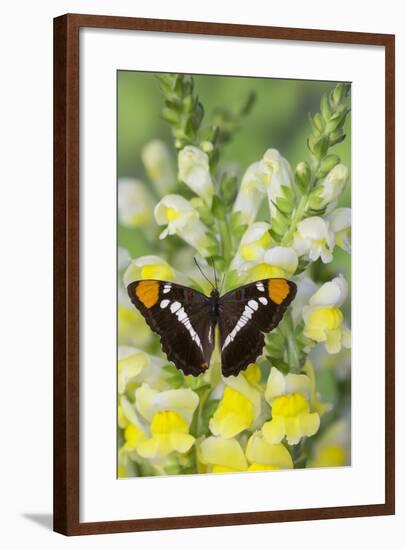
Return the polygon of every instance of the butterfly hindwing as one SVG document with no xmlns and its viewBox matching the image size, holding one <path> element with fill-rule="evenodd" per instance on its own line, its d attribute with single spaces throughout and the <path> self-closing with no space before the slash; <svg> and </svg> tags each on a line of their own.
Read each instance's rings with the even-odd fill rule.
<svg viewBox="0 0 405 550">
<path fill-rule="evenodd" d="M 224 376 L 236 375 L 257 359 L 262 352 L 264 344 L 264 334 L 275 328 L 281 320 L 286 309 L 296 295 L 296 286 L 293 282 L 279 278 L 272 278 L 259 281 L 243 286 L 222 296 L 219 301 L 219 323 L 222 370 Z"/>
<path fill-rule="evenodd" d="M 198 375 L 208 368 L 214 345 L 214 336 L 215 324 L 211 315 L 211 300 L 203 294 L 190 288 L 170 282 L 154 280 L 143 280 L 130 283 L 127 288 L 130 299 L 141 313 L 152 330 L 160 336 L 162 348 L 169 360 L 186 374 Z"/>
</svg>

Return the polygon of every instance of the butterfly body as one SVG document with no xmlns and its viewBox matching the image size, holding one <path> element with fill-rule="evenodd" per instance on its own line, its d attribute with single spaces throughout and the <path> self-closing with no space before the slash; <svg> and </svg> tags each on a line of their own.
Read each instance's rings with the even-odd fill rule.
<svg viewBox="0 0 405 550">
<path fill-rule="evenodd" d="M 286 309 L 296 295 L 296 283 L 280 278 L 260 280 L 238 288 L 221 296 L 215 287 L 209 296 L 190 288 L 167 281 L 150 280 L 134 281 L 127 288 L 130 299 L 144 317 L 150 328 L 160 336 L 162 348 L 169 360 L 185 373 L 197 376 L 208 368 L 215 345 L 215 329 L 219 328 L 222 369 L 224 376 L 237 375 L 261 355 L 264 344 L 264 334 L 275 328 L 281 320 Z"/>
</svg>

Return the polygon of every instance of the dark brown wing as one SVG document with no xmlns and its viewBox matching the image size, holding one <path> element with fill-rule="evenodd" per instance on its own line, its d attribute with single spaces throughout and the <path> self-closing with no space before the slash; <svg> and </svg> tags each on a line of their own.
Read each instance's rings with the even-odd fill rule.
<svg viewBox="0 0 405 550">
<path fill-rule="evenodd" d="M 160 336 L 162 349 L 171 361 L 186 374 L 198 375 L 204 372 L 208 367 L 214 346 L 215 326 L 211 313 L 211 300 L 203 294 L 190 288 L 170 282 L 154 280 L 143 280 L 130 283 L 127 288 L 129 296 L 132 302 L 142 314 L 150 328 Z"/>
<path fill-rule="evenodd" d="M 295 297 L 297 288 L 294 282 L 279 278 L 260 280 L 227 293 L 219 299 L 219 323 L 222 369 L 224 376 L 236 375 L 257 359 L 262 352 L 264 344 L 264 333 L 269 332 L 275 328 L 282 318 L 287 307 Z"/>
</svg>

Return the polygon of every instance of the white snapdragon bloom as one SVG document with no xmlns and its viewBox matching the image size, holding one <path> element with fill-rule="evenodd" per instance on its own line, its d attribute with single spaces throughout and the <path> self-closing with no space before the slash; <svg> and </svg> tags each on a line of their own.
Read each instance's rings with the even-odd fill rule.
<svg viewBox="0 0 405 550">
<path fill-rule="evenodd" d="M 143 384 L 135 391 L 135 401 L 137 410 L 143 418 L 149 422 L 153 420 L 154 415 L 158 412 L 169 411 L 175 412 L 183 417 L 189 427 L 194 413 L 198 405 L 199 401 L 198 395 L 190 389 L 171 389 L 164 391 L 158 391 L 152 388 L 147 384 Z"/>
<path fill-rule="evenodd" d="M 158 192 L 162 197 L 173 189 L 176 183 L 176 177 L 173 159 L 168 147 L 162 140 L 152 140 L 145 145 L 142 150 L 142 160 L 148 176 L 154 184 Z"/>
<path fill-rule="evenodd" d="M 296 232 L 294 236 L 293 246 L 299 256 L 306 255 L 311 261 L 315 261 L 320 257 L 323 263 L 328 263 L 332 261 L 333 257 L 332 255 L 335 244 L 335 239 L 334 234 L 328 222 L 317 216 L 313 216 L 305 219 L 298 223 Z"/>
<path fill-rule="evenodd" d="M 348 176 L 349 172 L 347 167 L 343 164 L 338 164 L 330 171 L 319 186 L 315 193 L 317 198 L 317 208 L 323 208 L 329 204 L 336 201 L 343 191 L 348 180 Z"/>
<path fill-rule="evenodd" d="M 266 194 L 266 188 L 260 174 L 260 160 L 250 165 L 247 169 L 242 179 L 239 191 L 234 203 L 233 212 L 241 212 L 241 223 L 249 225 L 254 221 L 256 217 L 261 204 Z"/>
<path fill-rule="evenodd" d="M 118 218 L 120 223 L 125 226 L 134 227 L 144 226 L 148 224 L 152 221 L 152 213 L 155 201 L 152 195 L 147 188 L 144 183 L 136 179 L 130 178 L 120 178 L 118 184 Z"/>
<path fill-rule="evenodd" d="M 210 175 L 208 155 L 206 153 L 194 146 L 186 146 L 178 153 L 178 178 L 182 181 L 199 196 L 204 199 L 206 203 L 211 204 L 214 193 L 214 186 Z"/>
<path fill-rule="evenodd" d="M 341 275 L 328 282 L 323 284 L 315 294 L 309 299 L 309 305 L 304 306 L 302 313 L 305 325 L 303 335 L 315 342 L 324 342 L 327 351 L 332 354 L 337 353 L 341 350 L 342 346 L 349 349 L 351 345 L 351 339 L 350 330 L 342 326 L 343 320 L 343 315 L 339 307 L 344 303 L 347 296 L 347 283 L 343 276 Z"/>
<path fill-rule="evenodd" d="M 118 346 L 118 393 L 123 394 L 130 382 L 134 382 L 139 386 L 145 382 L 153 385 L 155 389 L 167 389 L 167 384 L 164 374 L 163 367 L 167 365 L 167 360 L 147 353 L 140 349 L 130 346 Z"/>
<path fill-rule="evenodd" d="M 289 278 L 295 273 L 298 265 L 298 257 L 296 251 L 292 248 L 288 247 L 276 246 L 265 251 L 261 262 L 248 268 L 247 282 L 263 279 L 276 277 Z"/>
<path fill-rule="evenodd" d="M 289 163 L 276 149 L 268 149 L 260 162 L 259 171 L 262 179 L 266 187 L 267 191 L 270 212 L 272 217 L 277 217 L 277 209 L 275 205 L 278 203 L 279 199 L 284 200 L 286 199 L 285 191 L 284 187 L 292 190 L 294 179 L 293 173 Z"/>
<path fill-rule="evenodd" d="M 212 247 L 215 246 L 215 241 L 208 231 L 207 227 L 201 221 L 197 212 L 193 207 L 190 202 L 181 196 L 172 194 L 165 196 L 156 206 L 154 211 L 155 219 L 158 224 L 167 226 L 160 235 L 160 240 L 169 235 L 177 234 L 181 238 L 196 249 L 202 256 L 206 257 L 212 255 Z"/>
<path fill-rule="evenodd" d="M 231 264 L 231 269 L 239 269 L 244 264 L 248 263 L 251 265 L 262 261 L 265 251 L 271 246 L 272 240 L 269 232 L 270 228 L 269 224 L 265 222 L 256 222 L 251 224 L 242 236 L 237 252 Z"/>
<path fill-rule="evenodd" d="M 170 281 L 174 279 L 176 275 L 174 270 L 165 260 L 158 256 L 150 255 L 146 255 L 132 260 L 125 272 L 123 276 L 123 281 L 125 288 L 133 281 L 145 279 L 153 279 Z"/>
<path fill-rule="evenodd" d="M 328 218 L 329 223 L 331 228 L 335 235 L 336 245 L 348 252 L 351 252 L 350 232 L 351 232 L 351 208 L 338 208 L 331 213 Z"/>
</svg>

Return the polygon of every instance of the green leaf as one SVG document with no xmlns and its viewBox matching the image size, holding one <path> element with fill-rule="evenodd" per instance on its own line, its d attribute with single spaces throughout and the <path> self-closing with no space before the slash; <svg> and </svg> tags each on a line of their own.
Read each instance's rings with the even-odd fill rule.
<svg viewBox="0 0 405 550">
<path fill-rule="evenodd" d="M 274 367 L 275 367 L 281 372 L 285 375 L 289 373 L 290 369 L 289 365 L 284 361 L 280 359 L 272 358 L 270 358 L 270 361 Z"/>
</svg>

